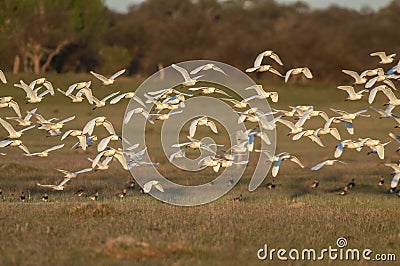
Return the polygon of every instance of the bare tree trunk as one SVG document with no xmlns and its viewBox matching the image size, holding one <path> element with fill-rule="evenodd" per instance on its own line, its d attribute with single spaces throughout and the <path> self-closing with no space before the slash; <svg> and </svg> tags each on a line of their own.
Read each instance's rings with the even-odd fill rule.
<svg viewBox="0 0 400 266">
<path fill-rule="evenodd" d="M 33 70 L 35 74 L 39 74 L 41 69 L 41 61 L 44 55 L 44 53 L 42 45 L 34 42 L 31 43 L 27 45 L 27 46 L 30 51 L 29 50 L 28 56 L 30 59 L 33 65 Z"/>
<path fill-rule="evenodd" d="M 15 55 L 14 59 L 13 68 L 13 74 L 18 74 L 20 66 L 20 60 L 21 62 L 19 55 Z"/>
<path fill-rule="evenodd" d="M 39 74 L 40 72 L 40 64 L 41 56 L 37 54 L 34 54 L 32 58 L 31 57 L 33 64 L 33 69 L 35 74 Z"/>
<path fill-rule="evenodd" d="M 163 64 L 161 63 L 158 64 L 158 68 L 160 75 L 160 80 L 164 80 L 165 76 L 165 72 L 163 66 Z"/>
<path fill-rule="evenodd" d="M 26 52 L 25 54 L 24 52 L 23 61 L 23 68 L 24 72 L 29 72 L 29 57 Z"/>
<path fill-rule="evenodd" d="M 53 58 L 61 52 L 63 48 L 72 43 L 72 40 L 64 40 L 64 41 L 58 44 L 56 48 L 56 49 L 49 53 L 49 54 L 45 62 L 41 67 L 40 73 L 45 73 Z"/>
</svg>

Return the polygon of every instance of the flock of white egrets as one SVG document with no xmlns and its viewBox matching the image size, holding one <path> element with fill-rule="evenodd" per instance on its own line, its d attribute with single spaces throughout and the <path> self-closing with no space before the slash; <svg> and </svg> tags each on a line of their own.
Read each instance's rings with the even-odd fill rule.
<svg viewBox="0 0 400 266">
<path fill-rule="evenodd" d="M 97 136 L 93 134 L 96 126 L 104 126 L 109 135 L 101 139 L 97 146 L 98 155 L 93 159 L 88 158 L 91 162 L 91 167 L 75 171 L 70 171 L 62 169 L 55 169 L 63 174 L 62 180 L 56 184 L 37 184 L 38 186 L 48 188 L 55 190 L 63 190 L 68 182 L 75 178 L 80 174 L 89 172 L 95 170 L 105 170 L 109 168 L 109 164 L 113 158 L 119 161 L 125 169 L 146 164 L 155 164 L 141 161 L 143 155 L 146 149 L 134 152 L 139 145 L 131 145 L 128 150 L 115 149 L 109 146 L 110 141 L 122 140 L 121 136 L 116 134 L 115 130 L 111 122 L 103 116 L 96 117 L 87 122 L 83 129 L 70 129 L 64 132 L 61 132 L 67 123 L 75 119 L 75 116 L 68 117 L 61 120 L 57 118 L 45 119 L 42 115 L 37 112 L 38 107 L 28 111 L 25 117 L 22 117 L 19 105 L 15 100 L 13 96 L 0 97 L 0 108 L 10 107 L 16 112 L 16 117 L 10 117 L 0 118 L 0 123 L 9 134 L 0 143 L 0 148 L 11 147 L 17 147 L 23 150 L 25 156 L 47 157 L 53 151 L 63 148 L 65 144 L 61 144 L 48 148 L 43 151 L 31 153 L 28 148 L 21 140 L 22 135 L 27 131 L 36 127 L 41 130 L 47 132 L 47 136 L 57 137 L 60 136 L 61 142 L 68 137 L 76 137 L 77 141 L 71 148 L 79 148 L 85 151 L 87 148 L 92 146 L 97 140 Z M 140 99 L 136 97 L 134 92 L 123 93 L 115 92 L 100 100 L 95 97 L 90 87 L 92 81 L 80 82 L 70 85 L 66 91 L 58 90 L 61 93 L 71 99 L 73 103 L 83 102 L 85 98 L 89 104 L 93 105 L 93 109 L 104 107 L 107 100 L 112 99 L 109 104 L 115 104 L 124 98 L 128 99 L 133 98 L 144 106 Z M 13 86 L 23 89 L 26 94 L 26 103 L 36 104 L 41 102 L 46 94 L 55 95 L 55 91 L 51 82 L 45 78 L 39 78 L 27 84 L 22 80 Z M 91 71 L 90 73 L 100 80 L 104 86 L 113 84 L 116 78 L 124 73 L 124 68 L 108 78 Z M 143 192 L 148 193 L 153 185 L 155 188 L 163 190 L 158 184 L 153 182 L 149 182 L 143 186 Z M 7 84 L 6 76 L 0 70 L 0 78 L 3 83 Z M 36 123 L 32 121 L 32 117 L 36 119 Z M 22 127 L 19 131 L 15 127 Z M 7 153 L 0 153 L 4 157 Z M 89 198 L 97 199 L 97 196 Z M 10 123 L 16 122 L 15 126 Z M 25 198 L 24 193 L 21 197 Z"/>
<path fill-rule="evenodd" d="M 274 130 L 278 122 L 286 126 L 294 141 L 306 137 L 320 146 L 324 146 L 320 136 L 329 134 L 339 141 L 332 158 L 321 162 L 310 168 L 315 172 L 323 167 L 345 162 L 338 160 L 345 148 L 359 151 L 365 147 L 370 147 L 370 153 L 376 154 L 380 159 L 384 159 L 385 146 L 389 143 L 367 137 L 354 140 L 348 139 L 342 140 L 339 130 L 333 125 L 343 123 L 350 135 L 354 134 L 353 122 L 356 118 L 369 116 L 366 110 L 351 112 L 330 108 L 336 114 L 330 118 L 325 111 L 314 110 L 312 105 L 291 106 L 289 111 L 272 108 L 272 112 L 263 113 L 255 108 L 250 108 L 250 101 L 271 99 L 272 103 L 278 102 L 278 91 L 266 92 L 260 84 L 244 89 L 256 92 L 253 96 L 240 100 L 234 99 L 224 90 L 213 87 L 195 87 L 201 76 L 190 77 L 202 71 L 216 71 L 223 75 L 227 75 L 223 69 L 212 64 L 201 65 L 190 71 L 172 63 L 172 68 L 179 72 L 184 78 L 179 88 L 169 88 L 146 93 L 144 100 L 133 92 L 121 93 L 117 90 L 100 100 L 94 94 L 91 88 L 91 81 L 78 82 L 70 85 L 66 91 L 60 89 L 56 90 L 71 99 L 72 103 L 87 101 L 94 109 L 117 103 L 123 99 L 133 99 L 139 106 L 126 113 L 122 123 L 127 124 L 134 115 L 143 115 L 150 124 L 157 120 L 165 120 L 184 111 L 186 97 L 194 96 L 188 92 L 199 92 L 203 94 L 228 97 L 219 99 L 230 103 L 239 115 L 238 123 L 258 124 L 262 128 L 258 131 L 253 127 L 245 131 L 237 132 L 237 144 L 226 150 L 220 149 L 218 144 L 208 144 L 194 138 L 196 130 L 199 126 L 209 127 L 213 133 L 218 133 L 218 127 L 212 118 L 203 115 L 192 120 L 189 126 L 189 142 L 173 144 L 173 147 L 178 148 L 177 152 L 167 155 L 170 161 L 185 157 L 185 149 L 204 149 L 212 152 L 211 146 L 217 146 L 217 152 L 200 160 L 200 166 L 210 166 L 215 171 L 237 164 L 245 164 L 249 162 L 237 160 L 241 154 L 252 151 L 265 153 L 272 163 L 271 176 L 277 176 L 282 161 L 290 160 L 303 168 L 305 167 L 297 157 L 287 152 L 272 154 L 264 150 L 254 148 L 255 136 L 267 144 L 272 144 L 264 130 Z M 39 152 L 31 153 L 21 139 L 25 132 L 34 128 L 47 132 L 47 136 L 60 137 L 61 142 L 68 137 L 77 137 L 77 142 L 73 147 L 85 150 L 93 146 L 98 137 L 93 134 L 95 127 L 104 126 L 109 135 L 99 140 L 97 147 L 98 154 L 91 161 L 90 167 L 76 171 L 55 169 L 63 174 L 62 180 L 58 184 L 36 185 L 57 190 L 64 190 L 66 184 L 81 174 L 96 170 L 106 170 L 113 159 L 117 160 L 125 170 L 146 165 L 157 165 L 157 163 L 143 161 L 143 156 L 146 152 L 146 146 L 139 150 L 139 144 L 128 144 L 129 148 L 124 149 L 110 147 L 111 140 L 128 142 L 116 133 L 112 123 L 103 116 L 93 118 L 81 129 L 71 129 L 63 131 L 64 126 L 76 116 L 61 119 L 55 118 L 46 119 L 38 113 L 37 108 L 29 110 L 23 118 L 19 106 L 12 96 L 0 97 L 0 108 L 11 107 L 16 113 L 15 117 L 0 118 L 0 123 L 9 134 L 0 143 L 0 148 L 17 147 L 23 150 L 25 156 L 47 157 L 50 153 L 64 147 L 63 143 Z M 380 90 L 388 97 L 387 109 L 383 110 L 370 106 L 384 118 L 394 118 L 400 126 L 400 117 L 392 113 L 393 109 L 400 104 L 400 100 L 393 94 L 396 87 L 394 82 L 400 80 L 400 60 L 399 63 L 386 71 L 381 67 L 365 71 L 360 74 L 354 71 L 343 70 L 344 73 L 354 78 L 354 84 L 336 87 L 347 92 L 348 96 L 346 100 L 351 101 L 361 100 L 364 93 L 369 92 L 368 102 L 371 104 Z M 291 76 L 302 74 L 309 79 L 313 77 L 309 68 L 305 67 L 292 68 L 284 75 L 268 64 L 262 64 L 265 58 L 270 58 L 279 65 L 284 65 L 276 52 L 269 50 L 259 54 L 253 64 L 246 72 L 270 72 L 283 78 L 286 83 Z M 23 89 L 26 94 L 26 103 L 39 104 L 46 95 L 55 95 L 55 91 L 51 82 L 45 78 L 38 78 L 28 84 L 21 80 L 15 87 Z M 385 163 L 394 170 L 394 177 L 390 185 L 390 191 L 395 193 L 400 177 L 400 164 Z M 103 85 L 112 85 L 116 78 L 125 73 L 124 69 L 117 72 L 109 78 L 91 71 L 92 75 L 99 79 Z M 318 129 L 307 129 L 303 126 L 311 117 L 321 116 L 326 122 Z M 154 188 L 164 193 L 164 187 L 157 180 L 151 180 L 143 186 L 143 192 L 147 193 Z M 387 55 L 382 51 L 370 55 L 380 57 L 379 65 L 391 64 L 394 60 L 395 54 Z M 4 84 L 8 83 L 4 73 L 0 70 L 0 79 Z M 400 143 L 400 137 L 390 132 L 389 136 Z M 146 108 L 146 104 L 154 106 L 155 113 Z M 364 86 L 358 93 L 353 87 L 357 85 Z M 340 194 L 344 195 L 350 187 L 346 185 Z M 266 115 L 276 115 L 275 119 L 267 120 Z M 318 186 L 318 180 L 314 180 L 312 187 Z M 266 187 L 273 188 L 270 182 Z"/>
<path fill-rule="evenodd" d="M 321 162 L 312 167 L 311 170 L 316 171 L 325 166 L 331 166 L 337 163 L 347 164 L 337 159 L 341 156 L 345 148 L 352 149 L 359 151 L 364 147 L 370 147 L 368 154 L 377 154 L 380 159 L 384 159 L 384 148 L 390 141 L 384 143 L 377 139 L 373 139 L 368 137 L 354 140 L 348 139 L 342 140 L 339 132 L 337 128 L 332 125 L 343 122 L 349 134 L 354 135 L 353 120 L 360 116 L 369 117 L 366 110 L 361 110 L 354 112 L 350 112 L 329 108 L 336 114 L 329 118 L 325 111 L 316 111 L 312 105 L 302 106 L 290 107 L 290 110 L 281 110 L 273 109 L 275 114 L 280 114 L 272 121 L 281 123 L 288 127 L 291 131 L 287 135 L 293 135 L 291 140 L 298 140 L 303 137 L 307 137 L 318 145 L 323 147 L 324 145 L 320 138 L 322 135 L 329 134 L 339 141 L 332 158 Z M 378 91 L 382 92 L 387 96 L 388 102 L 384 105 L 388 107 L 384 110 L 371 106 L 371 109 L 379 113 L 380 118 L 393 118 L 400 126 L 400 117 L 392 112 L 395 107 L 400 105 L 400 101 L 393 92 L 396 88 L 394 82 L 400 80 L 400 60 L 396 65 L 392 66 L 386 71 L 381 67 L 365 70 L 360 74 L 351 70 L 343 70 L 341 71 L 354 79 L 354 84 L 336 87 L 349 93 L 345 101 L 354 101 L 361 100 L 364 93 L 369 92 L 368 103 L 372 104 Z M 290 75 L 303 73 L 308 78 L 312 78 L 311 71 L 307 68 L 297 68 L 289 70 L 284 76 L 270 65 L 262 65 L 263 56 L 269 56 L 282 66 L 282 62 L 277 54 L 271 51 L 265 51 L 257 56 L 253 67 L 247 69 L 246 72 L 261 71 L 268 71 L 284 78 L 286 83 Z M 283 152 L 273 155 L 267 154 L 273 163 L 272 172 L 273 178 L 277 175 L 282 161 L 289 160 L 294 162 L 304 169 L 304 166 L 296 156 L 291 155 L 287 152 Z M 394 171 L 394 176 L 390 184 L 390 193 L 395 192 L 400 179 L 400 164 L 392 163 L 385 163 L 386 166 L 391 167 Z M 376 52 L 369 55 L 379 59 L 378 65 L 384 65 L 393 63 L 396 55 L 392 54 L 388 55 L 384 52 Z M 306 121 L 315 116 L 320 116 L 325 120 L 325 124 L 321 127 L 316 129 L 306 129 L 303 127 Z M 270 97 L 274 103 L 278 100 L 278 96 L 276 92 L 259 92 L 263 89 L 259 86 L 258 93 L 266 98 Z M 354 179 L 338 194 L 343 195 L 347 193 L 348 189 L 354 187 Z M 389 136 L 400 143 L 400 136 L 389 132 Z M 294 117 L 296 122 L 283 119 L 282 117 Z M 357 85 L 364 87 L 357 92 L 353 87 Z M 314 188 L 318 186 L 318 180 L 315 180 L 312 186 Z M 383 185 L 382 180 L 379 180 L 378 184 Z M 264 152 L 259 150 L 255 151 Z"/>
</svg>

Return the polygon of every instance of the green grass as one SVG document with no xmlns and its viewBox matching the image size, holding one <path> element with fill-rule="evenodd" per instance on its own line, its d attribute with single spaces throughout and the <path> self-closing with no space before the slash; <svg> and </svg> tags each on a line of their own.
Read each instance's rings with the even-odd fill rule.
<svg viewBox="0 0 400 266">
<path fill-rule="evenodd" d="M 391 169 L 384 166 L 384 162 L 397 162 L 400 157 L 396 152 L 397 146 L 394 142 L 387 146 L 385 159 L 380 161 L 376 155 L 367 155 L 366 148 L 360 152 L 345 150 L 341 158 L 348 165 L 337 165 L 312 172 L 310 167 L 321 161 L 332 157 L 337 141 L 330 136 L 322 136 L 325 148 L 319 147 L 308 139 L 293 141 L 286 135 L 288 129 L 278 124 L 277 133 L 278 138 L 277 152 L 287 151 L 299 157 L 307 168 L 303 169 L 289 162 L 284 162 L 276 179 L 277 187 L 272 190 L 261 187 L 250 194 L 247 190 L 251 172 L 257 158 L 253 156 L 247 172 L 236 187 L 217 201 L 199 207 L 178 207 L 165 204 L 139 192 L 138 188 L 128 191 L 127 197 L 121 200 L 116 195 L 132 180 L 130 173 L 121 169 L 118 162 L 113 162 L 110 170 L 83 174 L 71 182 L 65 191 L 51 191 L 38 187 L 36 183 L 57 183 L 62 178 L 53 168 L 76 170 L 89 167 L 88 157 L 93 158 L 96 154 L 95 148 L 84 152 L 68 149 L 75 141 L 74 137 L 66 138 L 66 148 L 55 152 L 47 158 L 30 158 L 23 156 L 18 148 L 1 149 L 8 155 L 0 157 L 0 186 L 3 191 L 3 199 L 0 203 L 0 265 L 50 265 L 57 261 L 57 265 L 129 265 L 136 264 L 157 265 L 161 264 L 190 265 L 208 264 L 213 265 L 249 265 L 258 264 L 256 252 L 266 244 L 274 248 L 319 248 L 335 247 L 337 237 L 347 237 L 350 248 L 370 248 L 375 252 L 398 253 L 400 232 L 398 224 L 400 198 L 388 193 Z M 351 111 L 369 108 L 366 98 L 358 102 L 343 102 L 347 95 L 330 84 L 292 84 L 286 85 L 263 82 L 265 90 L 279 90 L 280 101 L 271 107 L 288 110 L 288 105 L 313 104 L 317 110 L 324 110 L 332 117 L 329 107 Z M 77 118 L 66 125 L 65 129 L 82 128 L 87 121 L 96 116 L 105 115 L 112 121 L 117 131 L 121 131 L 122 118 L 128 101 L 93 111 L 87 103 L 69 104 L 65 96 L 46 97 L 42 105 L 24 105 L 22 90 L 8 85 L 1 88 L 1 96 L 13 95 L 21 105 L 21 112 L 38 107 L 38 112 L 46 117 L 55 116 L 62 118 L 76 114 Z M 160 161 L 159 170 L 176 182 L 182 184 L 204 183 L 217 176 L 209 169 L 193 174 L 176 169 L 169 164 L 158 146 L 160 122 L 153 129 L 148 131 L 149 148 L 152 160 Z M 387 134 L 391 132 L 397 133 L 393 120 L 378 119 L 376 114 L 370 111 L 371 118 L 360 117 L 355 120 L 355 136 L 349 135 L 342 124 L 337 125 L 343 139 L 363 137 L 379 138 L 383 141 L 390 140 Z M 28 132 L 21 138 L 33 153 L 60 143 L 59 138 L 47 138 L 36 129 Z M 137 87 L 142 80 L 123 78 L 111 87 L 104 87 L 93 81 L 92 86 L 95 95 L 101 97 L 115 90 L 128 91 Z M 54 86 L 65 90 L 69 85 L 77 81 L 92 79 L 89 75 L 49 75 Z M 97 202 L 92 202 L 88 198 L 75 196 L 73 192 L 82 187 L 87 195 L 98 191 L 100 195 Z M 357 185 L 345 196 L 336 195 L 354 177 Z M 304 125 L 310 129 L 323 125 L 322 118 L 313 118 Z M 20 191 L 30 191 L 31 199 L 26 202 L 19 202 Z M 12 77 L 9 73 L 8 78 L 10 85 L 20 79 L 31 80 L 31 76 Z M 0 109 L 0 117 L 13 115 L 12 110 Z M 315 178 L 320 180 L 320 186 L 314 190 L 309 187 Z M 385 98 L 378 94 L 375 106 L 383 105 Z M 39 199 L 45 193 L 49 194 L 50 202 L 43 202 Z M 224 134 L 214 136 L 217 143 L 225 141 Z M 102 138 L 108 134 L 102 129 L 96 129 L 96 133 Z M 377 183 L 382 175 L 385 179 L 385 185 L 378 188 Z M 232 201 L 240 193 L 245 199 L 241 202 Z M 197 135 L 208 134 L 208 129 L 200 129 Z M 268 172 L 265 183 L 273 179 Z M 6 132 L 0 127 L 0 137 Z"/>
</svg>

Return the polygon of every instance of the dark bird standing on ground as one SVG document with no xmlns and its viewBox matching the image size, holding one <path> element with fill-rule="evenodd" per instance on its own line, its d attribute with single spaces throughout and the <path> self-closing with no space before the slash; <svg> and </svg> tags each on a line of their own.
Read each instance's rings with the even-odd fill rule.
<svg viewBox="0 0 400 266">
<path fill-rule="evenodd" d="M 378 186 L 382 186 L 384 183 L 384 179 L 385 178 L 381 177 L 378 183 Z"/>
<path fill-rule="evenodd" d="M 272 189 L 276 187 L 276 183 L 275 185 L 274 180 L 271 180 L 273 181 L 268 183 L 264 186 L 267 187 L 265 188 Z"/>
<path fill-rule="evenodd" d="M 348 189 L 350 189 L 354 188 L 355 184 L 355 180 L 353 177 L 352 181 L 347 184 Z"/>
<path fill-rule="evenodd" d="M 43 200 L 41 201 L 48 202 L 48 194 L 45 193 L 42 197 L 41 199 Z"/>
<path fill-rule="evenodd" d="M 79 197 L 81 197 L 83 195 L 84 191 L 82 188 L 80 189 L 78 189 L 74 194 L 78 196 Z"/>
<path fill-rule="evenodd" d="M 134 189 L 135 187 L 135 181 L 132 180 L 129 184 L 128 187 L 130 189 Z"/>
<path fill-rule="evenodd" d="M 241 193 L 239 196 L 234 198 L 233 200 L 236 201 L 243 201 L 243 198 Z"/>
<path fill-rule="evenodd" d="M 99 193 L 97 192 L 93 194 L 89 196 L 88 196 L 90 200 L 96 201 L 99 195 Z"/>
<path fill-rule="evenodd" d="M 347 184 L 340 193 L 337 194 L 339 195 L 346 195 L 349 188 Z"/>
<path fill-rule="evenodd" d="M 25 193 L 26 192 L 22 191 L 20 196 L 20 200 L 24 202 L 26 198 Z"/>
<path fill-rule="evenodd" d="M 124 189 L 123 191 L 117 194 L 118 197 L 122 199 L 122 198 L 126 197 L 127 191 L 127 189 Z"/>
</svg>

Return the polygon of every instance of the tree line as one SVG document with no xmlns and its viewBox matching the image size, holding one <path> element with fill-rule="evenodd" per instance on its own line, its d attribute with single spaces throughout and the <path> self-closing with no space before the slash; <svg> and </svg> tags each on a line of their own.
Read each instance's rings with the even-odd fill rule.
<svg viewBox="0 0 400 266">
<path fill-rule="evenodd" d="M 78 0 L 4 0 L 0 12 L 0 68 L 11 70 L 15 73 L 22 72 L 44 73 L 50 71 L 61 73 L 66 72 L 86 72 L 96 70 L 105 73 L 112 73 L 120 68 L 126 68 L 130 75 L 147 75 L 155 72 L 158 68 L 185 60 L 206 59 L 224 62 L 242 69 L 249 67 L 259 52 L 270 49 L 278 53 L 284 63 L 283 67 L 276 66 L 281 73 L 293 67 L 308 66 L 318 80 L 332 81 L 343 78 L 340 70 L 344 68 L 359 71 L 375 64 L 377 59 L 369 56 L 370 52 L 381 51 L 395 53 L 399 51 L 400 37 L 398 33 L 400 22 L 400 0 L 394 0 L 385 7 L 375 11 L 366 7 L 359 11 L 333 6 L 323 10 L 314 10 L 302 2 L 291 4 L 279 4 L 272 0 L 232 0 L 228 1 L 204 0 L 148 0 L 130 7 L 128 13 L 120 14 L 108 9 L 101 0 L 82 1 Z"/>
</svg>

